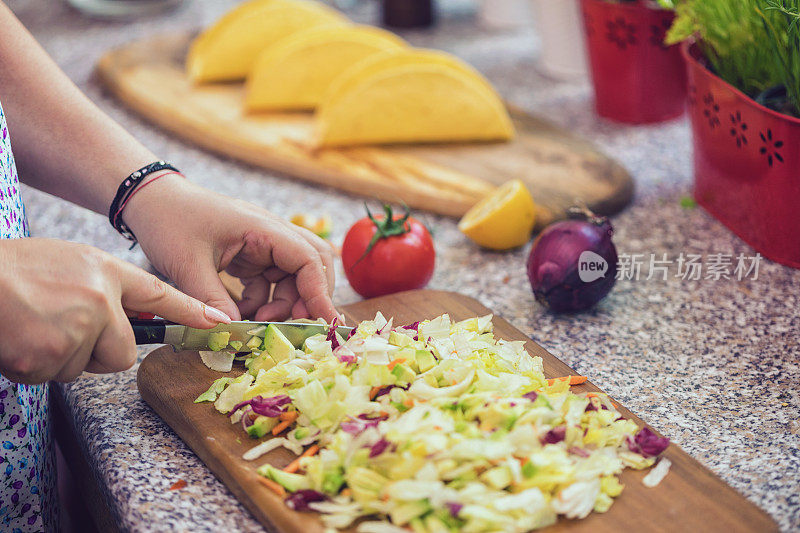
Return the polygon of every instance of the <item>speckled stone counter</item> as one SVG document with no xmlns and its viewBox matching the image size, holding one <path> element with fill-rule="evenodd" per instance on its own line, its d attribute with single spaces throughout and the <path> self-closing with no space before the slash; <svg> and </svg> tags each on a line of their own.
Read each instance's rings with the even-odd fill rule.
<svg viewBox="0 0 800 533">
<path fill-rule="evenodd" d="M 687 281 L 676 277 L 674 264 L 667 279 L 620 280 L 612 294 L 594 311 L 576 316 L 553 316 L 533 301 L 524 270 L 527 249 L 500 255 L 479 250 L 460 235 L 452 219 L 424 217 L 436 229 L 437 269 L 430 287 L 459 291 L 479 299 L 648 421 L 776 519 L 783 530 L 800 530 L 800 272 L 763 260 L 756 279 Z M 407 33 L 412 43 L 443 48 L 462 56 L 484 72 L 507 99 L 593 140 L 625 165 L 637 180 L 635 203 L 613 220 L 620 254 L 666 254 L 673 260 L 681 254 L 753 254 L 752 250 L 701 209 L 684 209 L 679 202 L 691 189 L 690 136 L 685 120 L 648 127 L 622 127 L 598 120 L 592 112 L 589 85 L 558 83 L 539 76 L 534 65 L 538 46 L 535 32 L 530 27 L 503 33 L 479 29 L 465 14 L 446 19 L 435 33 Z M 100 485 L 121 528 L 132 531 L 261 530 L 260 526 L 169 428 L 142 402 L 135 384 L 135 369 L 114 376 L 84 378 L 59 388 Z M 285 216 L 302 211 L 332 214 L 335 221 L 333 240 L 340 241 L 349 225 L 362 214 L 362 199 L 293 181 L 204 153 L 149 126 L 105 96 L 91 76 L 92 65 L 105 49 L 144 34 L 185 30 L 207 24 L 231 4 L 226 1 L 192 2 L 166 17 L 127 24 L 91 21 L 56 1 L 11 0 L 9 4 L 65 70 L 90 97 L 160 155 L 181 167 L 193 179 L 217 191 L 253 201 Z M 28 189 L 24 191 L 34 234 L 92 243 L 140 265 L 146 264 L 141 252 L 130 250 L 101 217 Z M 358 299 L 340 272 L 335 301 L 341 305 Z M 359 4 L 357 18 L 374 21 L 374 2 Z M 183 490 L 167 490 L 179 478 L 189 483 Z"/>
</svg>

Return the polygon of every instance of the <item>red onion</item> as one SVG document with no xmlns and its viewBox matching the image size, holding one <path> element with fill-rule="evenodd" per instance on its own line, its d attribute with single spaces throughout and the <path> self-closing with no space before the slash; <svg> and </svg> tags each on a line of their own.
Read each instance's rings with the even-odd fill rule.
<svg viewBox="0 0 800 533">
<path fill-rule="evenodd" d="M 527 262 L 527 272 L 536 300 L 556 312 L 573 312 L 590 308 L 608 294 L 614 284 L 617 271 L 617 252 L 612 240 L 613 230 L 606 217 L 597 217 L 585 210 L 579 212 L 583 220 L 573 219 L 555 223 L 543 230 L 534 243 Z M 572 215 L 578 214 L 578 210 L 571 210 Z"/>
</svg>

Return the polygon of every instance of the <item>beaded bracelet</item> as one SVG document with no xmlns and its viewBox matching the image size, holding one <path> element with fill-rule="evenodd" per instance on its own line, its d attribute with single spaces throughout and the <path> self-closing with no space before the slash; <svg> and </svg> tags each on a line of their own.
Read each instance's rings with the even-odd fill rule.
<svg viewBox="0 0 800 533">
<path fill-rule="evenodd" d="M 130 229 L 124 222 L 121 215 L 124 208 L 128 201 L 138 189 L 143 180 L 150 174 L 163 170 L 171 170 L 170 174 L 181 174 L 176 167 L 164 161 L 156 161 L 132 173 L 121 183 L 111 204 L 109 212 L 109 220 L 111 224 L 123 237 L 136 243 L 137 241 L 136 237 Z"/>
</svg>

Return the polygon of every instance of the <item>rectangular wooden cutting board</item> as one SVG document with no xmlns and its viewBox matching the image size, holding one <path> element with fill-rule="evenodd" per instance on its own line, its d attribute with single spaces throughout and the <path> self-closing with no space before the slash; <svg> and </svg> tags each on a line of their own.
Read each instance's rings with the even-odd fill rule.
<svg viewBox="0 0 800 533">
<path fill-rule="evenodd" d="M 174 353 L 170 347 L 163 347 L 148 355 L 139 367 L 137 381 L 142 397 L 191 448 L 263 525 L 276 528 L 283 533 L 322 533 L 323 526 L 315 514 L 293 512 L 275 495 L 256 480 L 255 467 L 267 462 L 282 468 L 293 459 L 292 454 L 281 448 L 253 462 L 246 461 L 240 456 L 257 441 L 249 439 L 237 424 L 233 425 L 209 403 L 192 403 L 221 374 L 205 368 L 196 352 Z M 777 531 L 777 526 L 770 517 L 673 444 L 664 453 L 673 463 L 668 476 L 656 488 L 646 489 L 640 481 L 646 473 L 626 469 L 620 477 L 626 489 L 606 514 L 594 513 L 584 520 L 560 520 L 545 531 L 578 531 L 595 533 L 629 531 L 711 531 L 728 533 L 738 531 Z M 350 323 L 373 318 L 377 310 L 401 324 L 434 317 L 447 312 L 455 320 L 485 315 L 491 312 L 475 300 L 455 293 L 429 290 L 420 290 L 396 294 L 352 304 L 342 309 Z M 525 340 L 529 353 L 542 357 L 546 377 L 556 377 L 575 373 L 569 367 L 500 317 L 494 317 L 495 337 L 511 340 Z M 590 382 L 574 388 L 576 392 L 600 391 Z M 624 407 L 620 407 L 621 413 L 640 424 L 644 423 Z"/>
<path fill-rule="evenodd" d="M 461 216 L 473 205 L 507 180 L 520 179 L 528 186 L 538 206 L 537 227 L 541 228 L 555 219 L 564 217 L 567 208 L 580 199 L 597 214 L 609 215 L 621 210 L 632 198 L 633 182 L 624 168 L 585 141 L 543 120 L 518 110 L 510 111 L 518 134 L 512 142 L 361 147 L 316 149 L 314 139 L 314 119 L 311 113 L 245 113 L 243 109 L 243 86 L 237 83 L 221 83 L 196 86 L 184 74 L 184 59 L 192 35 L 151 36 L 105 53 L 97 65 L 99 80 L 121 102 L 157 125 L 208 150 L 299 179 L 337 188 L 352 193 L 397 203 L 404 202 L 411 207 L 451 216 Z"/>
</svg>

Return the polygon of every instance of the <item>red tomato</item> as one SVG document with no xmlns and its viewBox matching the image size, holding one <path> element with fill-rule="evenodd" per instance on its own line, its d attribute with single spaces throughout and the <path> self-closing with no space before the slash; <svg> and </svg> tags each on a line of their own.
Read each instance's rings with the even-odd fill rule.
<svg viewBox="0 0 800 533">
<path fill-rule="evenodd" d="M 393 216 L 390 206 L 384 206 L 387 215 L 374 217 L 368 212 L 368 216 L 356 222 L 347 233 L 342 248 L 342 259 L 346 276 L 354 290 L 363 297 L 369 298 L 391 293 L 421 288 L 428 283 L 433 274 L 435 259 L 435 252 L 432 239 L 426 227 L 407 213 Z"/>
</svg>

